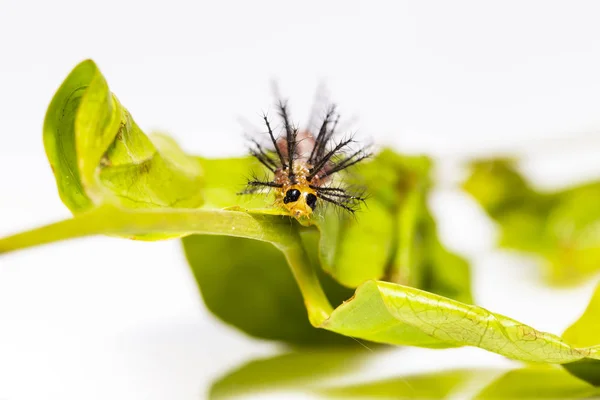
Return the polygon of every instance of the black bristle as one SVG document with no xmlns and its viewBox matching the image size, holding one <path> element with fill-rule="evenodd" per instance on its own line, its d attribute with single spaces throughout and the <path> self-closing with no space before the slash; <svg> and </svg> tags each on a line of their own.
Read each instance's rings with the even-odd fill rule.
<svg viewBox="0 0 600 400">
<path fill-rule="evenodd" d="M 328 106 L 320 124 L 315 124 L 319 131 L 312 133 L 314 144 L 313 148 L 302 151 L 310 150 L 310 155 L 305 159 L 306 153 L 302 155 L 298 154 L 299 143 L 298 139 L 299 131 L 291 122 L 287 101 L 278 100 L 277 109 L 285 131 L 280 138 L 275 136 L 267 115 L 263 114 L 263 119 L 270 137 L 270 145 L 265 146 L 250 138 L 253 145 L 250 149 L 250 154 L 255 158 L 269 171 L 271 176 L 259 178 L 254 176 L 247 180 L 247 188 L 239 194 L 263 193 L 273 189 L 280 189 L 289 184 L 296 184 L 299 180 L 294 171 L 297 162 L 305 163 L 310 172 L 301 178 L 313 183 L 308 187 L 313 190 L 318 199 L 336 206 L 353 214 L 366 199 L 362 193 L 342 187 L 327 186 L 329 177 L 358 163 L 372 154 L 362 149 L 353 152 L 347 151 L 354 140 L 349 138 L 333 144 L 340 117 L 334 104 Z M 284 150 L 282 139 L 286 141 Z"/>
</svg>

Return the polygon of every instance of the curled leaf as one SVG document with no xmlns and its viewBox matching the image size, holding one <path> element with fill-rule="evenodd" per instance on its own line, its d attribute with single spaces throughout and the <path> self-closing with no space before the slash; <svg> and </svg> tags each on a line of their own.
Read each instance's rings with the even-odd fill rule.
<svg viewBox="0 0 600 400">
<path fill-rule="evenodd" d="M 48 109 L 44 125 L 44 146 L 55 176 L 60 196 L 67 207 L 76 215 L 105 203 L 110 203 L 127 208 L 196 208 L 203 204 L 202 168 L 198 160 L 185 154 L 173 140 L 163 135 L 148 136 L 142 132 L 129 113 L 110 90 L 104 78 L 93 61 L 87 60 L 76 66 L 57 91 Z"/>
<path fill-rule="evenodd" d="M 320 327 L 342 334 L 376 342 L 405 345 L 436 348 L 462 346 L 474 346 L 518 360 L 545 363 L 568 363 L 586 358 L 600 359 L 600 346 L 579 348 L 573 347 L 556 335 L 539 331 L 529 326 L 504 316 L 490 312 L 480 307 L 465 304 L 424 291 L 387 282 L 369 281 L 359 287 L 354 297 L 337 308 Z"/>
<path fill-rule="evenodd" d="M 600 360 L 600 346 L 574 347 L 556 335 L 539 331 L 525 324 L 481 308 L 417 289 L 389 282 L 367 281 L 358 288 L 354 296 L 333 310 L 320 282 L 300 237 L 299 226 L 286 217 L 246 213 L 241 211 L 168 209 L 140 209 L 128 210 L 107 205 L 96 208 L 77 217 L 9 237 L 0 240 L 0 253 L 59 240 L 96 234 L 112 234 L 192 232 L 197 234 L 231 236 L 271 243 L 282 252 L 300 289 L 311 325 L 344 335 L 381 343 L 437 348 L 464 346 L 474 346 L 518 360 L 546 363 L 567 363 L 585 359 Z"/>
</svg>

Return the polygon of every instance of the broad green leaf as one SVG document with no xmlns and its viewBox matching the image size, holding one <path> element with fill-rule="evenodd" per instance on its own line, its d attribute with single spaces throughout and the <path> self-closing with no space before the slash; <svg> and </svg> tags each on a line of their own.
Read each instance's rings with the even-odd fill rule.
<svg viewBox="0 0 600 400">
<path fill-rule="evenodd" d="M 581 317 L 563 333 L 563 339 L 576 346 L 592 346 L 600 343 L 600 283 L 596 289 L 590 302 L 587 308 Z M 600 386 L 600 360 L 584 359 L 576 362 L 562 365 L 572 374 L 596 386 Z"/>
<path fill-rule="evenodd" d="M 390 256 L 414 253 L 406 272 L 412 271 L 412 284 L 444 295 L 471 302 L 468 263 L 444 249 L 437 238 L 435 225 L 420 194 L 416 209 L 419 220 L 415 221 L 384 202 L 403 204 L 403 199 L 393 200 L 402 194 L 389 191 L 378 196 L 384 200 L 377 202 L 371 201 L 366 209 L 358 213 L 356 219 L 335 212 L 325 215 L 325 219 L 317 220 L 317 225 L 321 230 L 321 241 L 315 229 L 303 229 L 304 248 L 310 256 L 330 301 L 335 305 L 350 297 L 351 291 L 340 288 L 327 275 L 320 273 L 317 245 L 323 260 L 323 253 L 336 256 L 336 265 L 350 266 L 341 270 L 325 269 L 335 278 L 345 277 L 343 283 L 348 284 L 353 272 L 356 282 L 363 282 L 374 264 L 381 270 L 376 275 L 386 274 Z M 223 320 L 254 336 L 285 341 L 297 344 L 313 344 L 331 342 L 332 338 L 317 331 L 308 324 L 300 296 L 283 256 L 269 245 L 235 238 L 191 236 L 183 240 L 188 260 L 206 304 L 213 313 Z M 250 157 L 226 160 L 201 159 L 205 182 L 204 191 L 206 207 L 222 207 L 234 204 L 242 205 L 242 209 L 264 207 L 273 198 L 263 195 L 239 196 L 235 193 L 243 188 L 245 175 L 260 173 L 262 167 Z M 378 233 L 387 220 L 390 224 L 394 218 L 399 225 L 406 219 L 417 233 L 400 241 L 408 251 L 392 251 L 392 239 L 398 240 L 398 234 L 392 237 L 386 232 Z M 364 167 L 372 170 L 383 169 L 398 158 L 415 169 L 410 163 L 388 151 Z M 388 184 L 378 186 L 375 190 L 381 192 L 399 183 L 390 173 Z M 247 299 L 241 306 L 237 296 L 232 298 L 231 292 Z M 239 249 L 235 253 L 225 252 L 226 247 Z M 423 163 L 423 158 L 408 158 L 412 163 L 416 160 Z M 333 265 L 330 259 L 321 265 L 327 266 Z M 399 170 L 409 173 L 409 167 Z"/>
<path fill-rule="evenodd" d="M 534 189 L 518 172 L 513 161 L 501 159 L 474 162 L 471 174 L 463 186 L 482 206 L 491 218 L 498 223 L 500 230 L 500 238 L 499 245 L 504 248 L 524 252 L 538 257 L 542 262 L 544 273 L 550 283 L 563 285 L 577 283 L 597 272 L 600 266 L 600 209 L 597 205 L 600 194 L 600 183 L 591 183 L 554 192 L 541 192 Z"/>
<path fill-rule="evenodd" d="M 584 359 L 562 365 L 569 373 L 578 378 L 589 383 L 590 384 L 597 387 L 600 387 L 600 361 L 596 359 L 592 359 L 584 358 Z"/>
<path fill-rule="evenodd" d="M 349 373 L 356 369 L 368 356 L 367 352 L 354 349 L 315 349 L 305 348 L 300 351 L 292 352 L 264 359 L 252 361 L 228 373 L 214 382 L 210 389 L 210 399 L 217 399 L 230 398 L 242 395 L 262 394 L 289 389 L 295 392 L 311 392 L 316 384 Z"/>
<path fill-rule="evenodd" d="M 163 135 L 146 136 L 137 125 L 129 113 L 110 91 L 104 78 L 93 61 L 87 60 L 76 66 L 57 91 L 48 109 L 44 125 L 44 143 L 47 155 L 54 173 L 61 198 L 74 215 L 105 203 L 110 203 L 127 208 L 195 208 L 202 205 L 202 170 L 199 160 L 185 155 L 173 140 Z"/>
<path fill-rule="evenodd" d="M 283 254 L 270 243 L 233 237 L 219 236 L 194 235 L 183 238 L 183 243 L 186 255 L 205 303 L 212 313 L 224 321 L 253 336 L 274 340 L 281 340 L 297 345 L 340 344 L 357 344 L 349 339 L 323 330 L 315 329 L 306 318 L 306 309 L 300 292 Z M 321 280 L 324 284 L 325 291 L 336 294 L 336 283 L 330 278 L 321 273 Z M 329 299 L 339 303 L 351 295 L 351 291 L 341 289 L 343 294 L 337 293 L 337 298 Z"/>
<path fill-rule="evenodd" d="M 482 348 L 518 360 L 546 363 L 566 363 L 579 360 L 586 357 L 600 359 L 600 346 L 581 348 L 574 348 L 557 336 L 552 334 L 538 331 L 531 327 L 502 315 L 492 313 L 482 308 L 465 304 L 424 291 L 387 282 L 369 281 L 358 288 L 354 297 L 337 308 L 321 326 L 326 329 L 342 334 L 376 342 L 403 345 L 438 348 L 468 345 Z"/>
<path fill-rule="evenodd" d="M 393 273 L 390 277 L 390 281 L 421 289 L 466 303 L 472 303 L 470 267 L 467 261 L 458 255 L 451 252 L 441 243 L 437 235 L 437 226 L 427 207 L 424 198 L 420 197 L 415 209 L 420 211 L 415 220 L 408 218 L 399 221 L 401 226 L 399 238 L 400 242 L 397 248 L 391 269 Z M 406 220 L 412 225 L 410 233 L 402 235 L 403 225 L 407 225 Z M 412 209 L 406 206 L 406 212 Z M 407 214 L 402 214 L 401 218 Z"/>
<path fill-rule="evenodd" d="M 77 66 L 59 88 L 48 110 L 44 127 L 44 141 L 62 199 L 76 216 L 106 203 L 125 209 L 163 208 L 175 210 L 189 208 L 250 210 L 254 215 L 278 214 L 282 212 L 274 209 L 272 195 L 238 196 L 248 176 L 263 174 L 263 167 L 250 157 L 224 160 L 214 160 L 187 156 L 172 139 L 164 135 L 145 135 L 110 90 L 104 78 L 93 61 L 88 60 Z M 420 219 L 430 218 L 424 200 L 429 183 L 430 161 L 424 157 L 402 157 L 388 150 L 383 152 L 357 176 L 348 176 L 349 183 L 359 185 L 368 184 L 373 193 L 372 201 L 356 221 L 345 214 L 326 214 L 316 222 L 322 233 L 319 244 L 314 232 L 307 230 L 299 237 L 293 228 L 292 236 L 312 239 L 301 244 L 312 259 L 313 267 L 319 270 L 317 252 L 318 247 L 324 270 L 346 286 L 355 287 L 366 280 L 386 277 L 397 264 L 393 261 L 398 257 L 405 263 L 409 251 L 396 251 L 400 240 L 404 249 L 409 249 L 414 236 L 423 238 L 423 244 L 414 253 L 423 253 L 423 257 L 410 257 L 410 265 L 402 265 L 406 272 L 422 278 L 413 282 L 461 299 L 471 298 L 467 280 L 463 281 L 462 265 L 454 270 L 456 257 L 443 250 L 436 237 L 435 225 L 429 223 L 422 233 Z M 199 278 L 201 272 L 219 266 L 222 271 L 241 265 L 240 254 L 216 254 L 211 250 L 235 243 L 245 243 L 247 263 L 254 266 L 262 265 L 266 272 L 275 271 L 271 280 L 263 278 L 264 293 L 280 293 L 274 284 L 281 278 L 283 258 L 265 244 L 225 238 L 190 238 L 194 243 L 194 258 L 190 261 Z M 233 315 L 241 315 L 229 299 L 230 293 L 222 291 L 209 296 L 213 311 L 223 319 L 255 335 L 267 337 L 266 331 L 278 324 L 272 322 L 261 327 L 259 318 L 252 327 L 241 320 L 236 323 Z M 278 316 L 286 315 L 292 326 L 308 326 L 305 318 L 299 318 L 299 293 L 294 288 L 284 291 L 290 295 L 289 302 L 280 302 L 283 310 Z M 118 232 L 113 234 L 140 239 L 159 239 L 191 234 L 195 231 L 174 232 L 171 228 L 168 232 Z M 311 335 L 328 336 L 315 330 L 299 331 L 290 327 L 282 337 L 294 343 L 311 342 Z M 321 276 L 330 297 L 336 298 L 335 304 L 341 302 L 340 293 L 346 298 L 350 295 L 329 280 L 326 276 Z M 451 271 L 441 280 L 430 273 L 432 269 L 449 270 L 440 265 L 447 261 Z M 408 210 L 404 198 L 407 193 L 416 193 L 419 201 Z M 215 286 L 199 282 L 203 292 Z M 454 283 L 456 277 L 461 281 L 460 289 Z M 283 304 L 296 304 L 288 310 Z M 260 263 L 271 256 L 269 263 Z"/>
<path fill-rule="evenodd" d="M 350 342 L 347 338 L 313 328 L 306 317 L 306 309 L 300 292 L 283 254 L 271 244 L 227 236 L 207 236 L 193 235 L 183 239 L 184 250 L 205 303 L 212 313 L 224 321 L 253 336 L 267 339 L 280 340 L 297 345 L 342 344 Z M 263 169 L 253 157 L 226 160 L 200 159 L 205 175 L 205 208 L 239 205 L 241 209 L 252 209 L 255 215 L 261 215 L 259 209 L 272 201 L 271 197 L 263 195 L 241 196 L 235 194 L 244 188 L 246 176 L 260 173 Z M 301 235 L 302 245 L 307 252 L 313 267 L 319 276 L 330 301 L 337 305 L 349 297 L 353 291 L 342 287 L 321 271 L 317 259 L 318 232 L 314 230 L 303 230 Z M 295 229 L 295 223 L 289 219 L 290 229 Z M 233 253 L 228 249 L 237 249 Z"/>
<path fill-rule="evenodd" d="M 600 391 L 592 386 L 570 375 L 560 368 L 551 366 L 537 366 L 514 370 L 507 373 L 492 383 L 481 392 L 474 398 L 482 400 L 489 399 L 584 399 L 596 398 L 600 395 Z"/>
<path fill-rule="evenodd" d="M 592 346 L 600 343 L 600 284 L 597 286 L 588 306 L 580 318 L 563 333 L 563 338 L 573 344 L 579 346 Z"/>
<path fill-rule="evenodd" d="M 399 216 L 405 198 L 411 191 L 421 189 L 411 182 L 415 181 L 424 186 L 423 180 L 427 179 L 427 169 L 419 165 L 424 171 L 418 169 L 415 165 L 417 160 L 427 162 L 425 158 L 402 157 L 389 150 L 384 150 L 371 161 L 360 166 L 354 175 L 345 175 L 345 183 L 352 186 L 368 188 L 367 203 L 355 217 L 343 214 L 338 216 L 332 207 L 317 224 L 322 233 L 321 247 L 320 251 L 323 268 L 341 283 L 346 286 L 355 288 L 366 280 L 384 278 L 388 272 L 398 244 Z"/>
<path fill-rule="evenodd" d="M 343 285 L 354 288 L 370 279 L 382 279 L 417 287 L 467 302 L 471 302 L 470 277 L 468 262 L 444 248 L 437 236 L 437 229 L 427 205 L 427 198 L 431 184 L 430 179 L 431 161 L 425 156 L 402 156 L 386 148 L 370 162 L 360 165 L 355 174 L 346 177 L 347 184 L 367 188 L 368 203 L 357 213 L 355 218 L 343 214 L 339 216 L 332 210 L 316 222 L 322 234 L 320 249 L 323 268 Z"/>
<path fill-rule="evenodd" d="M 297 322 L 299 296 L 281 274 L 284 257 L 298 286 L 311 324 L 340 334 L 382 343 L 431 347 L 476 346 L 518 360 L 548 363 L 565 363 L 600 358 L 600 345 L 575 348 L 556 336 L 464 302 L 471 302 L 465 261 L 446 250 L 437 239 L 435 224 L 427 208 L 430 160 L 422 157 L 403 157 L 386 150 L 357 174 L 356 182 L 368 181 L 373 203 L 380 206 L 381 216 L 367 212 L 357 225 L 340 225 L 329 216 L 317 222 L 322 236 L 318 247 L 314 228 L 301 226 L 295 219 L 278 215 L 267 202 L 266 210 L 247 207 L 234 194 L 243 182 L 237 173 L 254 168 L 247 159 L 210 160 L 188 157 L 166 136 L 145 136 L 113 95 L 91 60 L 75 68 L 58 92 L 49 109 L 44 131 L 45 144 L 63 200 L 75 214 L 74 218 L 0 240 L 0 253 L 65 239 L 97 234 L 152 238 L 192 234 L 240 238 L 190 238 L 194 260 L 198 259 L 198 279 L 222 279 L 213 275 L 218 267 L 231 274 L 249 264 L 258 274 L 267 272 L 262 291 L 283 304 L 283 309 L 269 308 L 281 323 L 304 329 L 302 336 L 284 326 L 271 333 L 273 318 L 266 317 L 259 323 L 234 310 L 238 303 L 224 303 L 224 296 L 236 298 L 237 293 L 207 291 L 208 296 L 218 298 L 211 306 L 223 319 L 259 336 L 298 342 L 316 333 Z M 506 167 L 499 175 L 508 177 L 501 186 L 482 196 L 492 212 L 513 217 L 533 213 L 532 227 L 544 218 L 551 222 L 542 230 L 544 240 L 536 242 L 531 230 L 524 229 L 523 246 L 548 256 L 548 244 L 567 243 L 569 250 L 578 254 L 574 261 L 593 253 L 597 230 L 585 211 L 570 212 L 573 203 L 591 207 L 594 202 L 585 200 L 596 193 L 595 185 L 551 195 L 537 194 Z M 323 289 L 316 264 L 320 257 L 323 269 L 347 286 L 360 285 L 353 297 L 334 309 L 339 301 L 328 288 Z M 391 282 L 369 279 L 382 274 L 384 278 L 432 290 L 462 301 Z M 270 302 L 254 298 L 246 312 L 256 314 Z M 286 303 L 275 284 L 279 279 L 288 289 L 283 291 L 297 300 Z M 385 219 L 393 228 L 387 240 L 388 225 L 377 225 Z M 206 194 L 206 208 L 199 208 Z M 284 255 L 279 258 L 270 244 Z M 258 297 L 260 289 L 247 295 Z M 213 209 L 236 206 L 235 210 Z"/>
<path fill-rule="evenodd" d="M 236 206 L 240 206 L 246 209 L 259 209 L 267 207 L 272 200 L 271 196 L 259 194 L 249 195 L 238 195 L 244 189 L 249 177 L 260 174 L 264 167 L 252 157 L 242 157 L 240 158 L 218 159 L 198 158 L 204 173 L 204 181 L 203 188 L 205 200 L 204 208 L 222 208 Z"/>
</svg>

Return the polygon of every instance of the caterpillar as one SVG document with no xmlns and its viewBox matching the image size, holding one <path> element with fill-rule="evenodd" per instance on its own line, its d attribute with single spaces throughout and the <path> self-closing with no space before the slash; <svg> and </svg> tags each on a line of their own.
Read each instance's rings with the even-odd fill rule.
<svg viewBox="0 0 600 400">
<path fill-rule="evenodd" d="M 366 148 L 350 151 L 351 144 L 356 143 L 352 136 L 336 142 L 334 139 L 340 118 L 334 103 L 329 106 L 317 130 L 313 132 L 311 128 L 300 129 L 292 124 L 287 102 L 280 99 L 276 105 L 277 113 L 281 120 L 281 134 L 276 134 L 267 114 L 262 116 L 270 141 L 266 146 L 251 138 L 250 154 L 260 162 L 267 171 L 268 177 L 261 179 L 254 177 L 247 182 L 246 189 L 239 194 L 252 194 L 267 191 L 275 191 L 275 205 L 296 219 L 309 218 L 322 202 L 329 203 L 353 214 L 366 199 L 360 194 L 352 192 L 349 188 L 333 184 L 335 175 L 359 163 L 372 155 Z"/>
</svg>

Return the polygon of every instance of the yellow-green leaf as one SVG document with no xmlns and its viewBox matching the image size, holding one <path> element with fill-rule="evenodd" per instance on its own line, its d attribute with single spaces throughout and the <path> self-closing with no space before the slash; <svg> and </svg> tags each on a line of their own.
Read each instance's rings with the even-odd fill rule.
<svg viewBox="0 0 600 400">
<path fill-rule="evenodd" d="M 572 376 L 559 368 L 548 366 L 538 366 L 519 369 L 508 372 L 488 386 L 474 398 L 484 400 L 499 399 L 497 400 L 512 399 L 588 399 L 597 398 L 596 396 L 600 395 L 600 391 L 588 384 Z"/>
<path fill-rule="evenodd" d="M 570 343 L 577 346 L 593 346 L 600 343 L 600 285 L 599 283 L 588 306 L 580 318 L 563 333 L 563 338 Z M 596 359 L 584 359 L 576 362 L 562 365 L 572 374 L 596 386 L 600 386 L 600 361 Z"/>
<path fill-rule="evenodd" d="M 106 205 L 82 214 L 78 217 L 5 238 L 0 240 L 0 253 L 65 239 L 96 234 L 112 234 L 192 232 L 198 234 L 232 236 L 272 243 L 283 253 L 301 292 L 311 325 L 344 335 L 382 343 L 437 348 L 463 346 L 474 346 L 518 360 L 546 363 L 567 363 L 585 359 L 600 359 L 600 346 L 574 347 L 556 335 L 539 331 L 525 324 L 481 308 L 417 289 L 389 282 L 367 281 L 358 288 L 354 296 L 333 310 L 328 300 L 300 237 L 299 225 L 287 217 L 247 213 L 239 211 L 172 209 L 139 209 L 129 210 Z"/>
<path fill-rule="evenodd" d="M 465 304 L 424 291 L 387 282 L 369 281 L 358 288 L 354 297 L 336 309 L 321 326 L 326 329 L 342 334 L 376 342 L 434 348 L 462 346 L 476 346 L 518 360 L 546 363 L 566 363 L 587 358 L 600 359 L 600 346 L 575 348 L 555 335 L 539 331 L 529 326 L 504 316 L 490 312 L 480 307 Z"/>
<path fill-rule="evenodd" d="M 104 78 L 93 61 L 87 60 L 76 66 L 57 91 L 48 109 L 44 125 L 44 143 L 47 155 L 53 170 L 61 198 L 67 207 L 76 214 L 108 202 L 126 208 L 195 208 L 201 206 L 203 201 L 202 169 L 199 160 L 186 155 L 173 140 L 163 135 L 146 136 L 137 125 L 129 113 L 110 91 Z"/>
<path fill-rule="evenodd" d="M 427 205 L 427 200 L 431 186 L 430 177 L 432 162 L 428 157 L 400 155 L 389 149 L 385 149 L 370 161 L 360 165 L 354 173 L 345 177 L 346 183 L 352 186 L 366 188 L 368 198 L 365 206 L 354 217 L 331 210 L 316 221 L 322 235 L 320 248 L 322 267 L 344 286 L 355 288 L 367 280 L 382 279 L 420 288 L 467 302 L 471 302 L 470 277 L 468 262 L 447 250 L 438 239 L 437 228 Z"/>
<path fill-rule="evenodd" d="M 536 190 L 518 171 L 512 160 L 492 159 L 473 162 L 471 174 L 463 185 L 465 190 L 477 200 L 492 219 L 498 223 L 500 230 L 499 245 L 504 248 L 519 251 L 536 256 L 544 270 L 543 274 L 550 283 L 560 285 L 576 284 L 596 273 L 600 267 L 600 208 L 597 203 L 600 196 L 600 182 L 593 182 L 553 192 L 544 192 Z"/>
<path fill-rule="evenodd" d="M 210 399 L 216 399 L 235 398 L 236 396 L 289 390 L 304 392 L 310 392 L 314 390 L 314 386 L 325 380 L 343 375 L 355 369 L 366 359 L 368 354 L 357 349 L 316 349 L 304 348 L 299 351 L 284 354 L 264 359 L 254 360 L 228 373 L 214 382 L 210 389 Z"/>
</svg>

